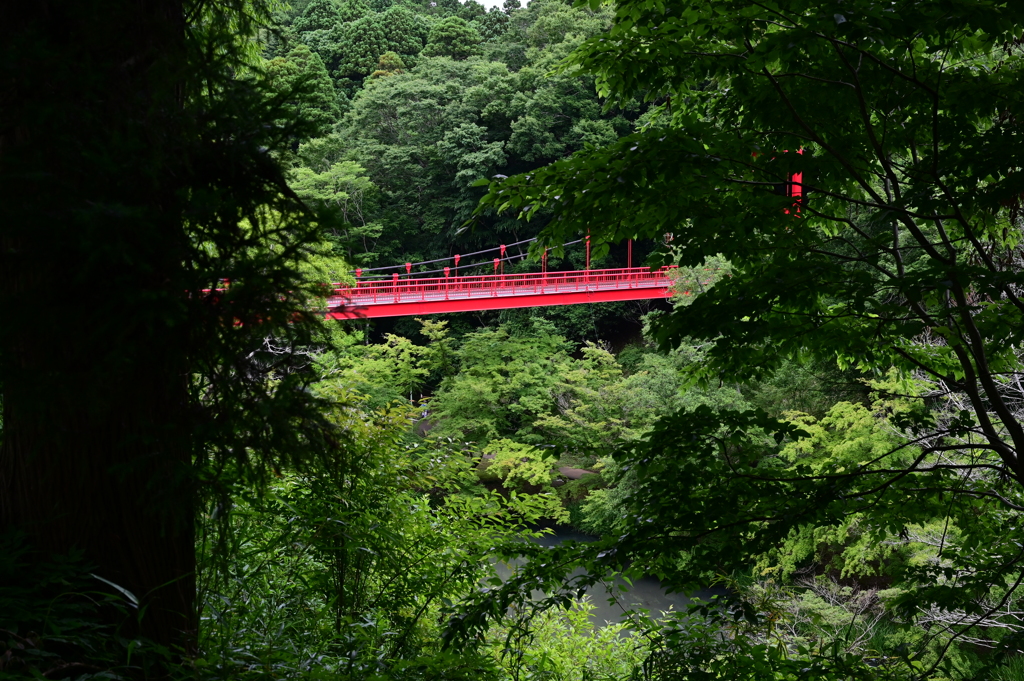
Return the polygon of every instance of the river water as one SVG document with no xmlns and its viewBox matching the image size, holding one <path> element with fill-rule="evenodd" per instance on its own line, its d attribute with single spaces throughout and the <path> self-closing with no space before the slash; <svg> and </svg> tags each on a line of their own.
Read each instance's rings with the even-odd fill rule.
<svg viewBox="0 0 1024 681">
<path fill-rule="evenodd" d="M 622 580 L 616 580 L 603 587 L 599 584 L 589 589 L 588 593 L 595 608 L 591 616 L 599 623 L 623 621 L 625 609 L 646 608 L 653 616 L 669 610 L 684 611 L 693 598 L 707 599 L 716 594 L 725 594 L 725 589 L 705 589 L 690 595 L 679 593 L 667 593 L 658 580 L 652 577 L 644 577 L 633 581 L 631 586 Z M 591 541 L 596 538 L 566 527 L 555 526 L 552 533 L 544 535 L 533 540 L 537 544 L 548 547 L 556 546 L 568 540 L 584 542 Z M 508 577 L 511 571 L 510 567 L 500 563 L 496 566 L 499 576 L 504 579 Z M 619 589 L 620 584 L 626 586 L 625 592 Z M 572 574 L 583 574 L 581 570 Z"/>
</svg>

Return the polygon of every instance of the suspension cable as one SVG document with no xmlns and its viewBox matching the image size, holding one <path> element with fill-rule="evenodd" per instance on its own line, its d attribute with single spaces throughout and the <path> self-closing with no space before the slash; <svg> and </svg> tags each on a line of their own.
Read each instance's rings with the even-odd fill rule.
<svg viewBox="0 0 1024 681">
<path fill-rule="evenodd" d="M 493 260 L 448 267 L 449 272 L 455 272 L 459 270 L 484 266 L 493 264 Z M 515 259 L 525 259 L 529 253 L 511 255 L 497 259 L 500 262 L 509 262 Z M 411 263 L 409 267 L 451 260 L 454 256 L 415 263 Z M 359 280 L 381 279 L 388 278 L 388 274 L 368 275 L 363 274 L 359 276 Z M 366 269 L 361 269 L 363 273 L 368 272 L 399 268 L 405 268 L 404 264 L 400 265 Z M 420 275 L 442 273 L 445 268 L 409 273 L 413 275 Z M 466 256 L 477 255 L 501 249 L 499 245 L 498 247 L 479 251 L 475 253 L 465 254 Z M 536 238 L 505 245 L 505 248 L 535 241 Z M 573 240 L 560 245 L 564 247 L 574 245 L 582 242 L 586 239 Z M 349 270 L 353 273 L 357 270 Z"/>
<path fill-rule="evenodd" d="M 451 260 L 454 256 L 447 256 L 447 257 L 413 263 L 408 264 L 413 267 Z M 370 272 L 401 268 L 407 266 L 403 263 L 398 265 L 377 267 L 375 268 L 362 268 L 362 272 Z M 460 254 L 460 257 L 469 257 L 502 249 L 502 245 L 475 252 Z M 503 245 L 506 248 L 536 241 L 537 237 L 509 244 Z M 350 272 L 355 272 L 355 270 L 350 270 Z"/>
<path fill-rule="evenodd" d="M 477 263 L 448 267 L 449 273 L 457 272 L 457 270 L 492 265 L 494 261 L 483 261 Z M 393 275 L 381 274 L 377 275 L 363 276 L 358 277 L 360 281 L 373 280 L 379 280 L 390 281 Z M 528 255 L 528 253 L 506 256 L 505 258 L 495 259 L 501 262 L 509 262 L 515 259 L 525 259 Z M 441 269 L 413 272 L 409 275 L 400 275 L 403 277 L 417 275 L 435 274 L 444 272 L 443 268 Z"/>
</svg>

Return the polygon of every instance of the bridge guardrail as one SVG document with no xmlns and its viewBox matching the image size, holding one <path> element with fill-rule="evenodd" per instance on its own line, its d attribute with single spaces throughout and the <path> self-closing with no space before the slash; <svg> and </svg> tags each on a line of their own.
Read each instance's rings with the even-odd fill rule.
<svg viewBox="0 0 1024 681">
<path fill-rule="evenodd" d="M 520 295 L 540 295 L 593 290 L 640 289 L 666 287 L 673 283 L 668 275 L 675 266 L 669 266 L 653 271 L 647 267 L 550 272 L 419 278 L 394 274 L 391 280 L 375 281 L 357 281 L 355 288 L 335 285 L 333 298 L 350 305 L 385 305 L 391 303 L 424 302 L 456 298 L 479 298 Z"/>
</svg>

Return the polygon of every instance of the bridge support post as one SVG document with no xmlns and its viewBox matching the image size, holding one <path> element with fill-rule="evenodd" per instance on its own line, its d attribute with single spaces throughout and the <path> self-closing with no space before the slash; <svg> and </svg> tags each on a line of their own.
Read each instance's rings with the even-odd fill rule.
<svg viewBox="0 0 1024 681">
<path fill-rule="evenodd" d="M 584 286 L 585 290 L 589 290 L 590 280 L 590 265 L 591 247 L 589 230 L 585 239 L 586 251 L 586 261 L 584 279 Z"/>
</svg>

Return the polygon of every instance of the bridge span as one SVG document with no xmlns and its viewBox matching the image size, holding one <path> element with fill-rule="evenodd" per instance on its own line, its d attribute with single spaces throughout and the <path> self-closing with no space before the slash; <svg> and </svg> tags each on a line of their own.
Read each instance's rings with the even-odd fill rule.
<svg viewBox="0 0 1024 681">
<path fill-rule="evenodd" d="M 646 267 L 610 269 L 428 278 L 402 278 L 396 273 L 389 279 L 357 282 L 354 287 L 336 285 L 328 301 L 327 319 L 359 319 L 529 307 L 665 298 L 672 294 L 671 267 L 652 270 Z"/>
</svg>

